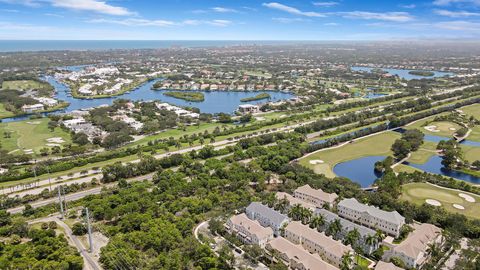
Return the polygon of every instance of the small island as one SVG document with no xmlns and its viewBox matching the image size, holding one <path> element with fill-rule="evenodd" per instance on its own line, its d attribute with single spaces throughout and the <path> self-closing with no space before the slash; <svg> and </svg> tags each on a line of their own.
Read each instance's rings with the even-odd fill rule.
<svg viewBox="0 0 480 270">
<path fill-rule="evenodd" d="M 199 92 L 187 92 L 175 91 L 171 91 L 169 92 L 164 92 L 163 95 L 176 98 L 179 99 L 181 99 L 192 102 L 200 102 L 204 101 L 204 94 Z"/>
<path fill-rule="evenodd" d="M 417 70 L 413 70 L 408 72 L 410 75 L 414 75 L 418 76 L 429 77 L 434 76 L 434 72 L 430 71 L 423 71 Z"/>
<path fill-rule="evenodd" d="M 266 93 L 260 93 L 255 96 L 241 99 L 240 101 L 243 102 L 248 102 L 260 100 L 265 99 L 269 99 L 271 97 L 270 94 Z"/>
</svg>

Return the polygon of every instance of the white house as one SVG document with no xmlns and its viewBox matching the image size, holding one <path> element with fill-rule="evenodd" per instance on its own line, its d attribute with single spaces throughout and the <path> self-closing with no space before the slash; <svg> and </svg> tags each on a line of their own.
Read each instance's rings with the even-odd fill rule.
<svg viewBox="0 0 480 270">
<path fill-rule="evenodd" d="M 313 204 L 306 202 L 300 199 L 296 198 L 289 194 L 284 192 L 278 192 L 275 194 L 277 201 L 286 200 L 288 201 L 288 205 L 287 210 L 297 204 L 303 207 L 312 210 L 313 212 L 316 208 Z"/>
<path fill-rule="evenodd" d="M 344 199 L 337 204 L 338 215 L 371 228 L 378 229 L 386 233 L 395 237 L 399 236 L 401 228 L 405 223 L 405 218 L 396 211 L 389 212 L 385 211 L 373 206 L 369 206 L 358 202 L 355 198 Z"/>
<path fill-rule="evenodd" d="M 243 213 L 238 215 L 233 216 L 226 222 L 225 226 L 230 233 L 236 235 L 243 243 L 248 244 L 254 244 L 258 245 L 263 248 L 269 240 L 273 239 L 273 230 L 270 228 L 261 226 L 259 222 L 254 220 L 250 219 Z"/>
<path fill-rule="evenodd" d="M 38 104 L 28 105 L 23 105 L 22 107 L 22 111 L 26 113 L 33 113 L 35 112 L 44 110 L 44 105 L 39 103 Z"/>
<path fill-rule="evenodd" d="M 250 113 L 255 113 L 259 112 L 259 107 L 255 105 L 249 104 L 242 104 L 238 106 L 238 111 L 241 113 L 247 114 Z"/>
</svg>

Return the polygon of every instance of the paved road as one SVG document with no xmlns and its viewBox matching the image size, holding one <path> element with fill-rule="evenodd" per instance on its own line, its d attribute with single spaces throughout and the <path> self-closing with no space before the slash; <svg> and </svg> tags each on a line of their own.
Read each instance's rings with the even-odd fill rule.
<svg viewBox="0 0 480 270">
<path fill-rule="evenodd" d="M 95 258 L 88 252 L 88 250 L 78 238 L 77 236 L 73 235 L 72 231 L 68 225 L 63 222 L 58 216 L 51 216 L 42 218 L 30 221 L 29 224 L 40 222 L 46 222 L 55 221 L 58 225 L 62 227 L 70 243 L 74 245 L 80 253 L 84 260 L 84 269 L 95 270 L 101 270 L 103 269 L 99 264 Z"/>
</svg>

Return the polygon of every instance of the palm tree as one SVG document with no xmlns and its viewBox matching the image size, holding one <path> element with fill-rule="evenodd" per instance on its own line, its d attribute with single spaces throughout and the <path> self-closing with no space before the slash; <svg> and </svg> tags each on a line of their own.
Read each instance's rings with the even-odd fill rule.
<svg viewBox="0 0 480 270">
<path fill-rule="evenodd" d="M 369 252 L 367 253 L 371 253 L 372 251 L 372 247 L 376 247 L 377 241 L 377 237 L 374 235 L 368 235 L 366 238 L 365 242 L 369 247 Z"/>
<path fill-rule="evenodd" d="M 293 220 L 297 221 L 301 219 L 301 216 L 302 208 L 300 204 L 297 204 L 292 207 L 291 207 L 289 211 L 289 215 Z"/>
<path fill-rule="evenodd" d="M 277 203 L 275 207 L 276 209 L 277 210 L 281 212 L 281 213 L 285 213 L 285 212 L 287 209 L 289 205 L 289 201 L 284 197 L 285 198 L 280 199 Z"/>
<path fill-rule="evenodd" d="M 433 258 L 437 257 L 440 253 L 440 249 L 438 245 L 435 243 L 430 243 L 432 244 L 428 244 L 428 247 L 426 251 L 429 255 Z"/>
<path fill-rule="evenodd" d="M 342 256 L 341 261 L 340 269 L 343 270 L 349 270 L 353 268 L 353 261 L 352 257 L 353 255 L 349 252 L 348 252 Z"/>
<path fill-rule="evenodd" d="M 266 198 L 266 204 L 269 205 L 267 206 L 271 208 L 273 207 L 277 204 L 277 200 L 274 193 L 270 193 Z"/>
<path fill-rule="evenodd" d="M 321 227 L 325 224 L 325 220 L 323 216 L 321 215 L 317 215 L 313 217 L 310 222 L 310 227 L 313 228 L 317 229 L 319 231 Z"/>
<path fill-rule="evenodd" d="M 385 238 L 386 237 L 384 233 L 381 231 L 377 229 L 376 232 L 375 236 L 377 240 L 377 243 L 381 243 Z"/>
<path fill-rule="evenodd" d="M 351 244 L 349 245 L 356 246 L 358 242 L 358 241 L 360 238 L 360 233 L 359 233 L 357 228 L 354 228 L 354 229 L 348 232 L 345 238 L 345 241 L 344 241 L 346 245 Z"/>
<path fill-rule="evenodd" d="M 337 234 L 342 230 L 342 225 L 340 221 L 340 219 L 335 219 L 334 221 L 330 223 L 328 228 L 327 231 L 329 234 L 333 236 L 333 238 L 336 238 Z"/>
<path fill-rule="evenodd" d="M 301 214 L 301 220 L 303 224 L 307 224 L 310 220 L 313 214 L 313 211 L 310 209 L 302 207 Z"/>
</svg>

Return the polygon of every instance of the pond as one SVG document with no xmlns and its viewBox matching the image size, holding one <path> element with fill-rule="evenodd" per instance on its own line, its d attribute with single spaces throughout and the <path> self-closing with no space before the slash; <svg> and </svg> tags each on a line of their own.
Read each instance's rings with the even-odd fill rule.
<svg viewBox="0 0 480 270">
<path fill-rule="evenodd" d="M 445 176 L 454 178 L 462 180 L 476 184 L 480 184 L 480 177 L 478 177 L 457 171 L 451 170 L 444 168 L 441 163 L 442 159 L 440 156 L 434 155 L 427 162 L 423 164 L 416 164 L 412 163 L 404 162 L 404 164 L 412 167 L 417 168 L 423 171 L 435 174 L 439 174 Z"/>
<path fill-rule="evenodd" d="M 205 98 L 204 102 L 191 102 L 163 95 L 166 90 L 151 90 L 153 84 L 160 79 L 150 81 L 145 83 L 129 92 L 118 96 L 98 99 L 78 99 L 71 96 L 71 92 L 69 87 L 50 76 L 43 78 L 52 85 L 56 91 L 55 98 L 66 101 L 70 103 L 68 107 L 62 110 L 53 113 L 64 112 L 69 112 L 76 110 L 97 107 L 104 104 L 111 105 L 115 99 L 128 99 L 134 101 L 151 101 L 156 100 L 179 106 L 187 106 L 199 108 L 202 113 L 232 113 L 237 109 L 240 104 L 246 104 L 239 101 L 244 98 L 253 97 L 261 93 L 268 93 L 271 97 L 268 101 L 275 101 L 286 100 L 295 97 L 293 94 L 284 92 L 270 91 L 241 92 L 221 91 L 197 91 L 204 94 Z M 30 115 L 21 116 L 2 119 L 2 122 L 10 122 L 30 119 Z M 255 104 L 264 103 L 266 100 L 249 101 L 249 104 Z M 43 115 L 49 114 L 45 112 Z"/>
<path fill-rule="evenodd" d="M 443 140 L 443 141 L 447 141 L 454 138 L 442 136 L 426 134 L 424 134 L 424 140 L 427 141 L 437 143 Z M 480 142 L 468 140 L 464 140 L 459 144 L 463 145 L 476 147 L 480 147 Z M 396 132 L 403 133 L 407 130 L 403 128 L 400 128 L 395 130 Z"/>
<path fill-rule="evenodd" d="M 403 79 L 409 80 L 416 79 L 429 79 L 439 77 L 452 76 L 456 74 L 449 72 L 435 71 L 430 71 L 434 73 L 434 75 L 432 76 L 421 76 L 417 75 L 409 74 L 410 71 L 421 71 L 419 70 L 400 69 L 380 68 L 384 71 L 392 75 L 396 75 Z M 366 67 L 355 66 L 351 67 L 352 72 L 353 71 L 362 71 L 371 72 L 371 71 L 376 68 L 370 67 Z"/>
<path fill-rule="evenodd" d="M 368 99 L 373 99 L 387 96 L 387 94 L 376 93 L 372 92 L 368 92 L 367 94 L 362 97 Z"/>
<path fill-rule="evenodd" d="M 382 174 L 374 170 L 374 166 L 376 162 L 384 160 L 387 157 L 383 156 L 368 156 L 348 161 L 339 163 L 334 166 L 333 171 L 337 176 L 348 178 L 357 183 L 361 185 L 362 189 L 368 187 L 372 185 L 376 179 L 382 176 Z"/>
</svg>

